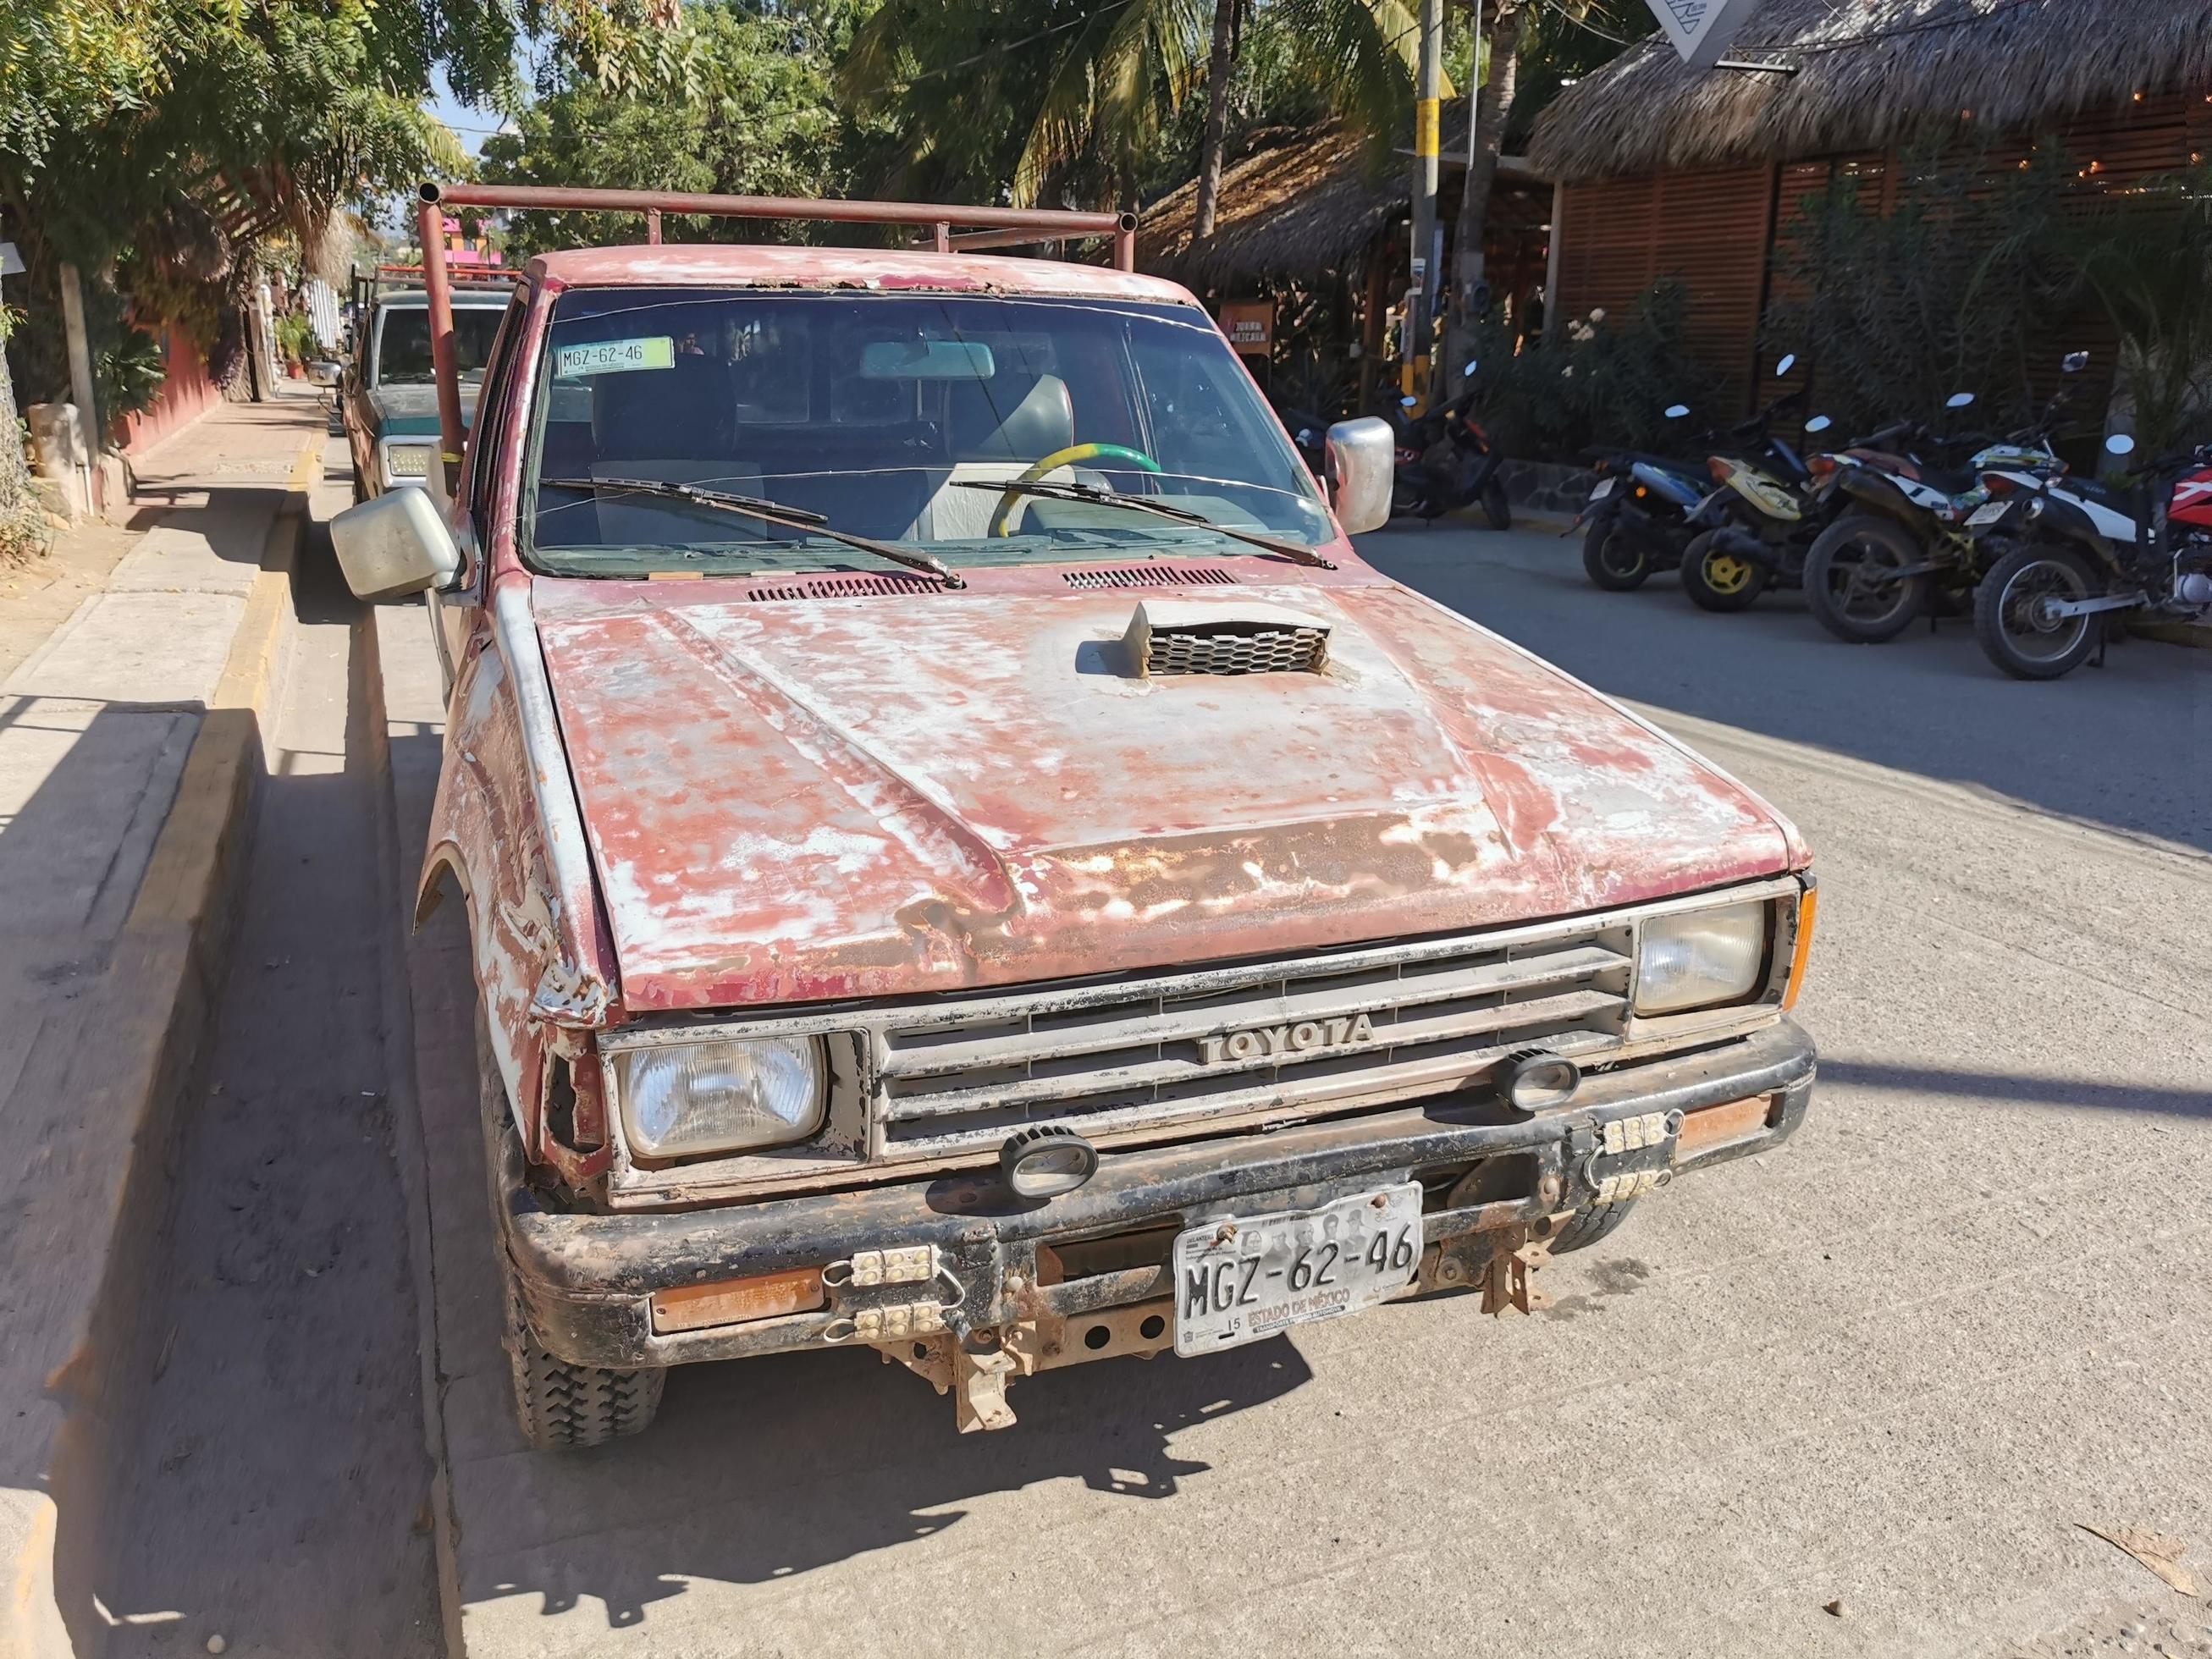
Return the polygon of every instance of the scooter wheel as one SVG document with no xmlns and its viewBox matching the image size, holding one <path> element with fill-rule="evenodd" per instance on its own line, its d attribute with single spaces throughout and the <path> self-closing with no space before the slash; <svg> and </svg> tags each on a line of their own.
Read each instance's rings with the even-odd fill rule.
<svg viewBox="0 0 2212 1659">
<path fill-rule="evenodd" d="M 1768 568 L 1716 545 L 1717 532 L 1709 531 L 1694 538 L 1684 552 L 1680 573 L 1682 587 L 1693 604 L 1711 612 L 1733 612 L 1746 609 L 1755 601 L 1771 580 Z"/>
<path fill-rule="evenodd" d="M 1883 574 L 1923 561 L 1925 553 L 1917 538 L 1895 520 L 1863 514 L 1844 518 L 1822 532 L 1808 554 L 1802 581 L 1809 610 L 1822 626 L 1838 639 L 1853 643 L 1882 643 L 1904 632 L 1923 609 L 1929 583 L 1925 574 L 1902 577 Z"/>
<path fill-rule="evenodd" d="M 1592 526 L 1585 536 L 1582 557 L 1587 575 L 1595 586 L 1607 592 L 1629 592 L 1641 586 L 1652 573 L 1652 564 L 1647 546 L 1608 520 Z"/>
</svg>

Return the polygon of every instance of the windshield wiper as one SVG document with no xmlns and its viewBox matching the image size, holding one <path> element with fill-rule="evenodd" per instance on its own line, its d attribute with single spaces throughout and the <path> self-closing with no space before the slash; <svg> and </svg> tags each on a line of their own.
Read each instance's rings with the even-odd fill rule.
<svg viewBox="0 0 2212 1659">
<path fill-rule="evenodd" d="M 538 486 L 590 492 L 610 489 L 659 495 L 756 518 L 787 528 L 810 532 L 936 578 L 949 590 L 965 587 L 964 581 L 933 556 L 836 529 L 822 514 L 758 497 L 672 481 L 622 477 L 595 478 L 540 478 Z"/>
<path fill-rule="evenodd" d="M 1194 510 L 1177 507 L 1146 496 L 1135 495 L 1078 483 L 1015 482 L 1004 483 L 975 480 L 951 480 L 959 487 L 1130 508 L 1179 522 L 1199 526 L 1307 566 L 1332 570 L 1338 567 L 1306 547 L 1218 524 Z"/>
</svg>

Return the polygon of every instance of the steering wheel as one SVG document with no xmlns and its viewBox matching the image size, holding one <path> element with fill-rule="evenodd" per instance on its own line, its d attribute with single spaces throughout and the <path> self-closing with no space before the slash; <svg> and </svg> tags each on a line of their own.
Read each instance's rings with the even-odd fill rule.
<svg viewBox="0 0 2212 1659">
<path fill-rule="evenodd" d="M 1019 486 L 1036 482 L 1054 469 L 1082 460 L 1103 458 L 1124 461 L 1158 475 L 1164 471 L 1153 459 L 1139 451 L 1119 445 L 1091 442 L 1073 445 L 1048 454 L 1030 465 L 1011 481 L 999 501 L 988 526 L 987 536 L 1001 538 L 1011 534 L 1010 515 L 1025 500 L 1018 494 Z"/>
</svg>

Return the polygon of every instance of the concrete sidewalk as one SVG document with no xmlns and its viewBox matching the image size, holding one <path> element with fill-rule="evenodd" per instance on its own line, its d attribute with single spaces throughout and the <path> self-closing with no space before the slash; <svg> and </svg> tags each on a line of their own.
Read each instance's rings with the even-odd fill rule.
<svg viewBox="0 0 2212 1659">
<path fill-rule="evenodd" d="M 134 1295 L 166 1212 L 170 1109 L 189 1074 L 210 977 L 219 969 L 239 842 L 260 763 L 261 717 L 282 675 L 291 616 L 289 572 L 307 488 L 322 453 L 325 419 L 319 402 L 301 397 L 268 405 L 223 406 L 152 454 L 141 469 L 140 538 L 59 627 L 0 684 L 0 1108 L 17 1153 L 0 1179 L 0 1407 L 11 1426 L 0 1445 L 0 1537 L 12 1582 L 0 1616 L 0 1653 L 89 1651 L 100 1645 L 89 1596 L 71 1595 L 72 1568 L 97 1534 L 106 1486 L 106 1437 L 146 1380 L 133 1357 L 141 1317 Z"/>
</svg>

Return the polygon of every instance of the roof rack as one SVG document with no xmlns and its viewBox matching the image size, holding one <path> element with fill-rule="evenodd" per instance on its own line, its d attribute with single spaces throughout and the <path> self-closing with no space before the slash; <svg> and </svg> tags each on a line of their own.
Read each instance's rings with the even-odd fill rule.
<svg viewBox="0 0 2212 1659">
<path fill-rule="evenodd" d="M 420 186 L 420 221 L 444 464 L 450 470 L 460 463 L 464 433 L 455 366 L 450 297 L 454 281 L 446 258 L 443 219 L 446 207 L 634 213 L 643 216 L 648 245 L 660 243 L 663 213 L 721 217 L 917 226 L 929 229 L 937 252 L 969 252 L 1087 237 L 1111 237 L 1115 269 L 1133 270 L 1136 215 L 858 200 L 834 200 L 547 186 L 426 183 Z"/>
</svg>

